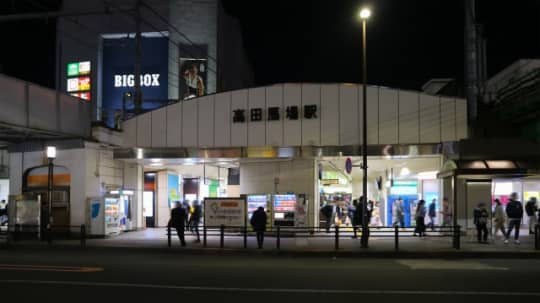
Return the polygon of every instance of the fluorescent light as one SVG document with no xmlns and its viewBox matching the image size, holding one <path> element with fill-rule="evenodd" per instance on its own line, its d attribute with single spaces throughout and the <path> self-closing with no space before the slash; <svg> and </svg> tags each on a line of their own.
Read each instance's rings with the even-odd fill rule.
<svg viewBox="0 0 540 303">
<path fill-rule="evenodd" d="M 137 148 L 136 151 L 136 158 L 139 159 L 143 159 L 143 149 L 139 148 Z"/>
<path fill-rule="evenodd" d="M 410 175 L 410 171 L 407 167 L 403 167 L 401 170 L 400 175 L 402 177 Z"/>
<path fill-rule="evenodd" d="M 161 162 L 161 159 L 157 158 L 153 158 L 155 159 L 151 159 L 149 160 L 153 163 L 157 163 Z"/>
<path fill-rule="evenodd" d="M 418 179 L 422 180 L 423 179 L 437 179 L 437 175 L 438 171 L 425 171 L 427 172 L 422 172 L 418 173 Z"/>
<path fill-rule="evenodd" d="M 152 163 L 148 165 L 156 167 L 162 166 L 162 163 Z"/>
</svg>

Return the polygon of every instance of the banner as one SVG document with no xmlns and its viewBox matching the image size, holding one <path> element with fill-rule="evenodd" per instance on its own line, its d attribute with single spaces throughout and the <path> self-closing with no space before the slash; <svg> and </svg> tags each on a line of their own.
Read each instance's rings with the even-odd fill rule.
<svg viewBox="0 0 540 303">
<path fill-rule="evenodd" d="M 181 99 L 188 99 L 203 96 L 207 93 L 206 89 L 207 79 L 207 59 L 180 58 L 180 83 L 179 88 L 180 90 L 179 95 Z"/>
<path fill-rule="evenodd" d="M 238 227 L 245 226 L 247 217 L 246 212 L 246 200 L 242 198 L 206 198 L 204 201 L 204 221 L 206 226 L 216 227 L 221 225 Z"/>
</svg>

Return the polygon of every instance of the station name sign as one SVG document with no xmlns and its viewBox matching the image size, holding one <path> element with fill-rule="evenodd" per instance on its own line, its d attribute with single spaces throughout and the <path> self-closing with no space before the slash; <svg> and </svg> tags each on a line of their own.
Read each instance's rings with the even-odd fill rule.
<svg viewBox="0 0 540 303">
<path fill-rule="evenodd" d="M 135 87 L 135 76 L 132 74 L 123 74 L 121 75 L 114 75 L 114 87 Z M 141 86 L 146 87 L 159 87 L 160 85 L 159 79 L 161 74 L 140 74 L 140 80 Z"/>
</svg>

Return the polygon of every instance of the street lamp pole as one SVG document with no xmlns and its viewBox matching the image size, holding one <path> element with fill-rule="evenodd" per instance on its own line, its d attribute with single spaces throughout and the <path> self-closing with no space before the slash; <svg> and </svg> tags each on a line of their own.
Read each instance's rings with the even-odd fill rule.
<svg viewBox="0 0 540 303">
<path fill-rule="evenodd" d="M 360 17 L 362 21 L 362 79 L 363 94 L 362 99 L 362 121 L 363 125 L 362 132 L 362 158 L 363 180 L 362 191 L 363 201 L 362 205 L 363 206 L 361 248 L 368 248 L 369 233 L 368 211 L 367 204 L 368 206 L 367 188 L 368 176 L 367 171 L 368 167 L 367 162 L 367 52 L 366 33 L 367 19 L 371 16 L 371 11 L 365 7 L 360 13 Z"/>
<path fill-rule="evenodd" d="M 52 208 L 53 183 L 53 173 L 54 166 L 53 161 L 56 156 L 56 147 L 52 146 L 47 146 L 46 152 L 48 161 L 48 192 L 47 197 L 48 203 L 47 226 L 47 232 L 50 233 L 52 226 L 53 221 Z M 46 235 L 49 236 L 51 235 Z"/>
</svg>

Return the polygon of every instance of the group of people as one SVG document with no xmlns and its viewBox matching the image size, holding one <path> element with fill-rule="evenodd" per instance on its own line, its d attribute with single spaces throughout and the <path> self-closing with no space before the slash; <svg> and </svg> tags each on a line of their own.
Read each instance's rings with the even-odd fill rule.
<svg viewBox="0 0 540 303">
<path fill-rule="evenodd" d="M 443 198 L 442 209 L 437 212 L 436 199 L 432 199 L 431 203 L 426 207 L 426 200 L 419 200 L 416 206 L 414 215 L 415 225 L 413 236 L 418 236 L 422 237 L 426 235 L 425 233 L 428 226 L 430 227 L 432 231 L 435 230 L 437 214 L 439 213 L 442 218 L 442 222 L 441 226 L 451 226 L 452 222 L 452 213 L 450 205 L 447 198 Z M 393 226 L 405 227 L 405 212 L 403 199 L 399 198 L 392 204 Z M 425 220 L 428 215 L 430 222 L 426 225 Z"/>
<path fill-rule="evenodd" d="M 201 220 L 202 214 L 202 210 L 201 206 L 198 201 L 194 201 L 191 206 L 188 201 L 184 201 L 184 203 L 176 202 L 171 212 L 170 219 L 167 226 L 175 229 L 180 240 L 182 246 L 186 246 L 185 237 L 185 231 L 186 229 L 190 231 L 196 235 L 196 239 L 195 242 L 200 242 L 199 225 Z"/>
<path fill-rule="evenodd" d="M 363 196 L 358 199 L 354 199 L 352 204 L 347 206 L 347 212 L 346 210 L 347 219 L 351 222 L 351 226 L 353 227 L 354 234 L 353 238 L 357 238 L 357 229 L 363 225 L 364 203 Z M 334 216 L 338 216 L 340 213 L 340 207 L 334 205 L 327 203 L 321 207 L 320 212 L 321 218 L 325 221 L 324 225 L 326 232 L 330 232 L 330 228 L 332 227 L 332 223 L 334 223 Z M 375 201 L 369 200 L 365 208 L 367 209 L 366 218 L 368 226 L 371 221 L 375 207 Z"/>
<path fill-rule="evenodd" d="M 496 235 L 499 230 L 504 238 L 504 243 L 508 245 L 512 230 L 514 233 L 514 240 L 516 244 L 520 244 L 519 238 L 520 234 L 520 229 L 524 213 L 523 205 L 518 199 L 517 193 L 512 193 L 507 204 L 505 210 L 499 199 L 495 199 L 495 207 L 493 217 L 494 235 Z M 487 243 L 488 235 L 489 232 L 487 227 L 489 220 L 489 213 L 486 207 L 485 203 L 479 203 L 474 212 L 474 221 L 477 231 L 477 239 L 479 243 Z M 535 233 L 534 229 L 539 220 L 540 214 L 536 197 L 532 197 L 525 205 L 525 212 L 528 216 L 529 234 L 533 234 Z M 507 228 L 505 231 L 505 223 L 507 223 Z"/>
</svg>

